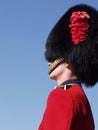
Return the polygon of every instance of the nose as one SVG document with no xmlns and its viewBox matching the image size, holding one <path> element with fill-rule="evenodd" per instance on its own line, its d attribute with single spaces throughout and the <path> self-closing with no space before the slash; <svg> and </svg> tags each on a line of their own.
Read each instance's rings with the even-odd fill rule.
<svg viewBox="0 0 98 130">
<path fill-rule="evenodd" d="M 48 62 L 48 66 L 51 66 L 51 64 L 52 63 Z"/>
</svg>

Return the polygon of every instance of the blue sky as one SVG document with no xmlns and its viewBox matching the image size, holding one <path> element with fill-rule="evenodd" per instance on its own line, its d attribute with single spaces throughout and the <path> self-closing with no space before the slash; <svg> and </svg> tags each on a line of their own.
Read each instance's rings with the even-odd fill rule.
<svg viewBox="0 0 98 130">
<path fill-rule="evenodd" d="M 37 0 L 0 0 L 0 130 L 37 130 L 43 114 L 45 107 L 48 94 L 53 89 L 56 84 L 56 82 L 49 79 L 47 71 L 48 69 L 47 63 L 44 58 L 45 42 L 50 31 L 54 25 L 67 9 L 76 4 L 81 3 L 86 3 L 95 7 L 98 8 L 98 2 L 93 0 L 87 0 L 89 1 L 83 0 L 43 0 L 39 1 Z M 84 88 L 90 102 L 92 109 L 96 126 L 96 130 L 98 129 L 98 115 L 97 111 L 98 105 L 98 95 L 97 93 L 98 89 L 96 84 L 95 87 L 90 89 Z"/>
</svg>

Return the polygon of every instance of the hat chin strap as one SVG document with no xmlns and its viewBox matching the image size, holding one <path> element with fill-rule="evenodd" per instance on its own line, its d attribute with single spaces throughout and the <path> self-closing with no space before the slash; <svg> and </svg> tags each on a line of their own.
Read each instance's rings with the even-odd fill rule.
<svg viewBox="0 0 98 130">
<path fill-rule="evenodd" d="M 59 58 L 55 60 L 52 64 L 49 69 L 48 74 L 52 74 L 50 73 L 60 64 L 64 61 L 64 58 Z"/>
</svg>

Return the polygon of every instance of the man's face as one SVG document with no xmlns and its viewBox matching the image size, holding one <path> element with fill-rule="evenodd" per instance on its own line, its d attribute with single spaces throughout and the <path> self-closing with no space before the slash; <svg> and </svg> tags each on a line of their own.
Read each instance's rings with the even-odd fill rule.
<svg viewBox="0 0 98 130">
<path fill-rule="evenodd" d="M 59 76 L 61 76 L 64 73 L 64 71 L 66 69 L 66 63 L 64 62 L 59 63 L 58 65 L 55 66 L 55 61 L 54 62 L 48 62 L 48 65 L 50 68 L 49 68 L 49 71 L 50 72 L 49 75 L 51 79 L 56 80 L 59 78 Z M 51 69 L 52 68 L 52 69 Z M 51 71 L 50 71 L 51 70 Z"/>
</svg>

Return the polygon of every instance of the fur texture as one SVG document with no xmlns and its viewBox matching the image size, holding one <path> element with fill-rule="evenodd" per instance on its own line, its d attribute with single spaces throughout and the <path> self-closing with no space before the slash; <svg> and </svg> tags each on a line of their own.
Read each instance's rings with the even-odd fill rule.
<svg viewBox="0 0 98 130">
<path fill-rule="evenodd" d="M 46 44 L 45 58 L 49 61 L 53 61 L 57 59 L 58 58 L 64 58 L 66 62 L 73 64 L 73 65 L 76 69 L 76 71 L 82 82 L 86 84 L 86 86 L 92 86 L 96 84 L 98 80 L 98 11 L 92 7 L 88 5 L 83 4 L 79 4 L 79 5 L 74 6 L 71 8 L 66 12 L 65 13 L 56 24 L 50 33 L 47 39 Z M 88 37 L 84 41 L 77 45 L 74 45 L 72 42 L 70 30 L 69 26 L 70 22 L 70 16 L 73 14 L 71 13 L 76 11 L 85 11 L 89 14 L 90 18 L 89 23 L 89 28 Z"/>
</svg>

